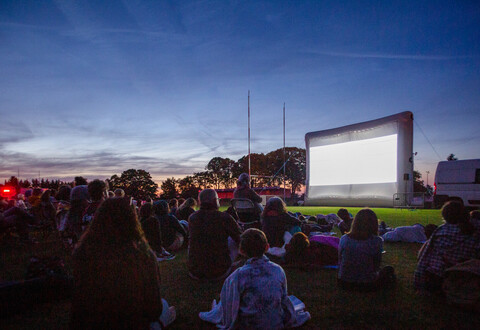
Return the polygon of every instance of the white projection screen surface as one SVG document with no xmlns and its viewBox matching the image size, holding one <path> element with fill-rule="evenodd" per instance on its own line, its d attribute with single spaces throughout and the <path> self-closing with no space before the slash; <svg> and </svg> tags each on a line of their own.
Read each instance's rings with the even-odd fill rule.
<svg viewBox="0 0 480 330">
<path fill-rule="evenodd" d="M 394 193 L 411 193 L 413 189 L 413 164 L 411 160 L 413 147 L 413 114 L 409 112 L 404 112 L 395 115 L 370 121 L 323 131 L 306 133 L 307 167 L 306 190 L 305 205 L 393 207 Z"/>
</svg>

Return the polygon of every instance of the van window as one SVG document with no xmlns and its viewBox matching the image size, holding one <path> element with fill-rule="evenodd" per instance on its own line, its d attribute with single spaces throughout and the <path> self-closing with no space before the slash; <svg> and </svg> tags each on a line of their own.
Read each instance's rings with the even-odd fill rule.
<svg viewBox="0 0 480 330">
<path fill-rule="evenodd" d="M 447 169 L 437 172 L 436 181 L 437 179 L 437 184 L 472 184 L 473 180 L 473 169 Z M 480 179 L 478 172 L 475 172 L 476 179 Z"/>
<path fill-rule="evenodd" d="M 476 184 L 480 184 L 480 169 L 476 169 L 475 176 L 475 182 Z"/>
</svg>

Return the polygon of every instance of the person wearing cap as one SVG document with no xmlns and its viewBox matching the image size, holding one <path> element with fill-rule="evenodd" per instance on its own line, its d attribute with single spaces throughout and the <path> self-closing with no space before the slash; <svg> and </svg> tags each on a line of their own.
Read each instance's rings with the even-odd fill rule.
<svg viewBox="0 0 480 330">
<path fill-rule="evenodd" d="M 236 255 L 229 253 L 239 244 L 241 231 L 237 223 L 229 214 L 219 211 L 218 195 L 214 189 L 205 189 L 199 195 L 200 210 L 192 214 L 189 218 L 189 235 L 188 263 L 189 274 L 192 278 L 197 279 L 217 280 L 224 279 L 230 272 L 231 267 Z"/>
</svg>

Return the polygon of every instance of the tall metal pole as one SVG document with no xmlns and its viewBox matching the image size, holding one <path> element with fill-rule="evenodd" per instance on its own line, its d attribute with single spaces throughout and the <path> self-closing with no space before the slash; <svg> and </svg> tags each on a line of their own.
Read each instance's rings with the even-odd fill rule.
<svg viewBox="0 0 480 330">
<path fill-rule="evenodd" d="M 286 162 L 285 149 L 285 104 L 284 102 L 283 109 L 283 187 L 284 185 L 283 194 L 284 195 L 283 197 L 285 202 L 286 196 L 286 190 L 285 192 L 286 187 L 285 183 L 286 175 L 286 167 L 285 160 Z"/>
<path fill-rule="evenodd" d="M 248 91 L 248 172 L 250 180 L 250 185 L 251 183 L 251 167 L 250 148 L 250 91 Z"/>
</svg>

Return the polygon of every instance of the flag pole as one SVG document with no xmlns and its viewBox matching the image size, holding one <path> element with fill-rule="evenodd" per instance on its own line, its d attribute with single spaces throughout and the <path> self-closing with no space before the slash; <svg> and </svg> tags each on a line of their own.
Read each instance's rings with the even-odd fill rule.
<svg viewBox="0 0 480 330">
<path fill-rule="evenodd" d="M 250 90 L 248 90 L 248 171 L 250 182 L 251 185 L 251 167 L 250 148 Z"/>
<path fill-rule="evenodd" d="M 285 186 L 286 170 L 286 166 L 285 161 L 286 163 L 285 156 L 285 103 L 284 101 L 283 110 L 283 187 L 283 192 L 284 202 L 286 198 Z"/>
</svg>

